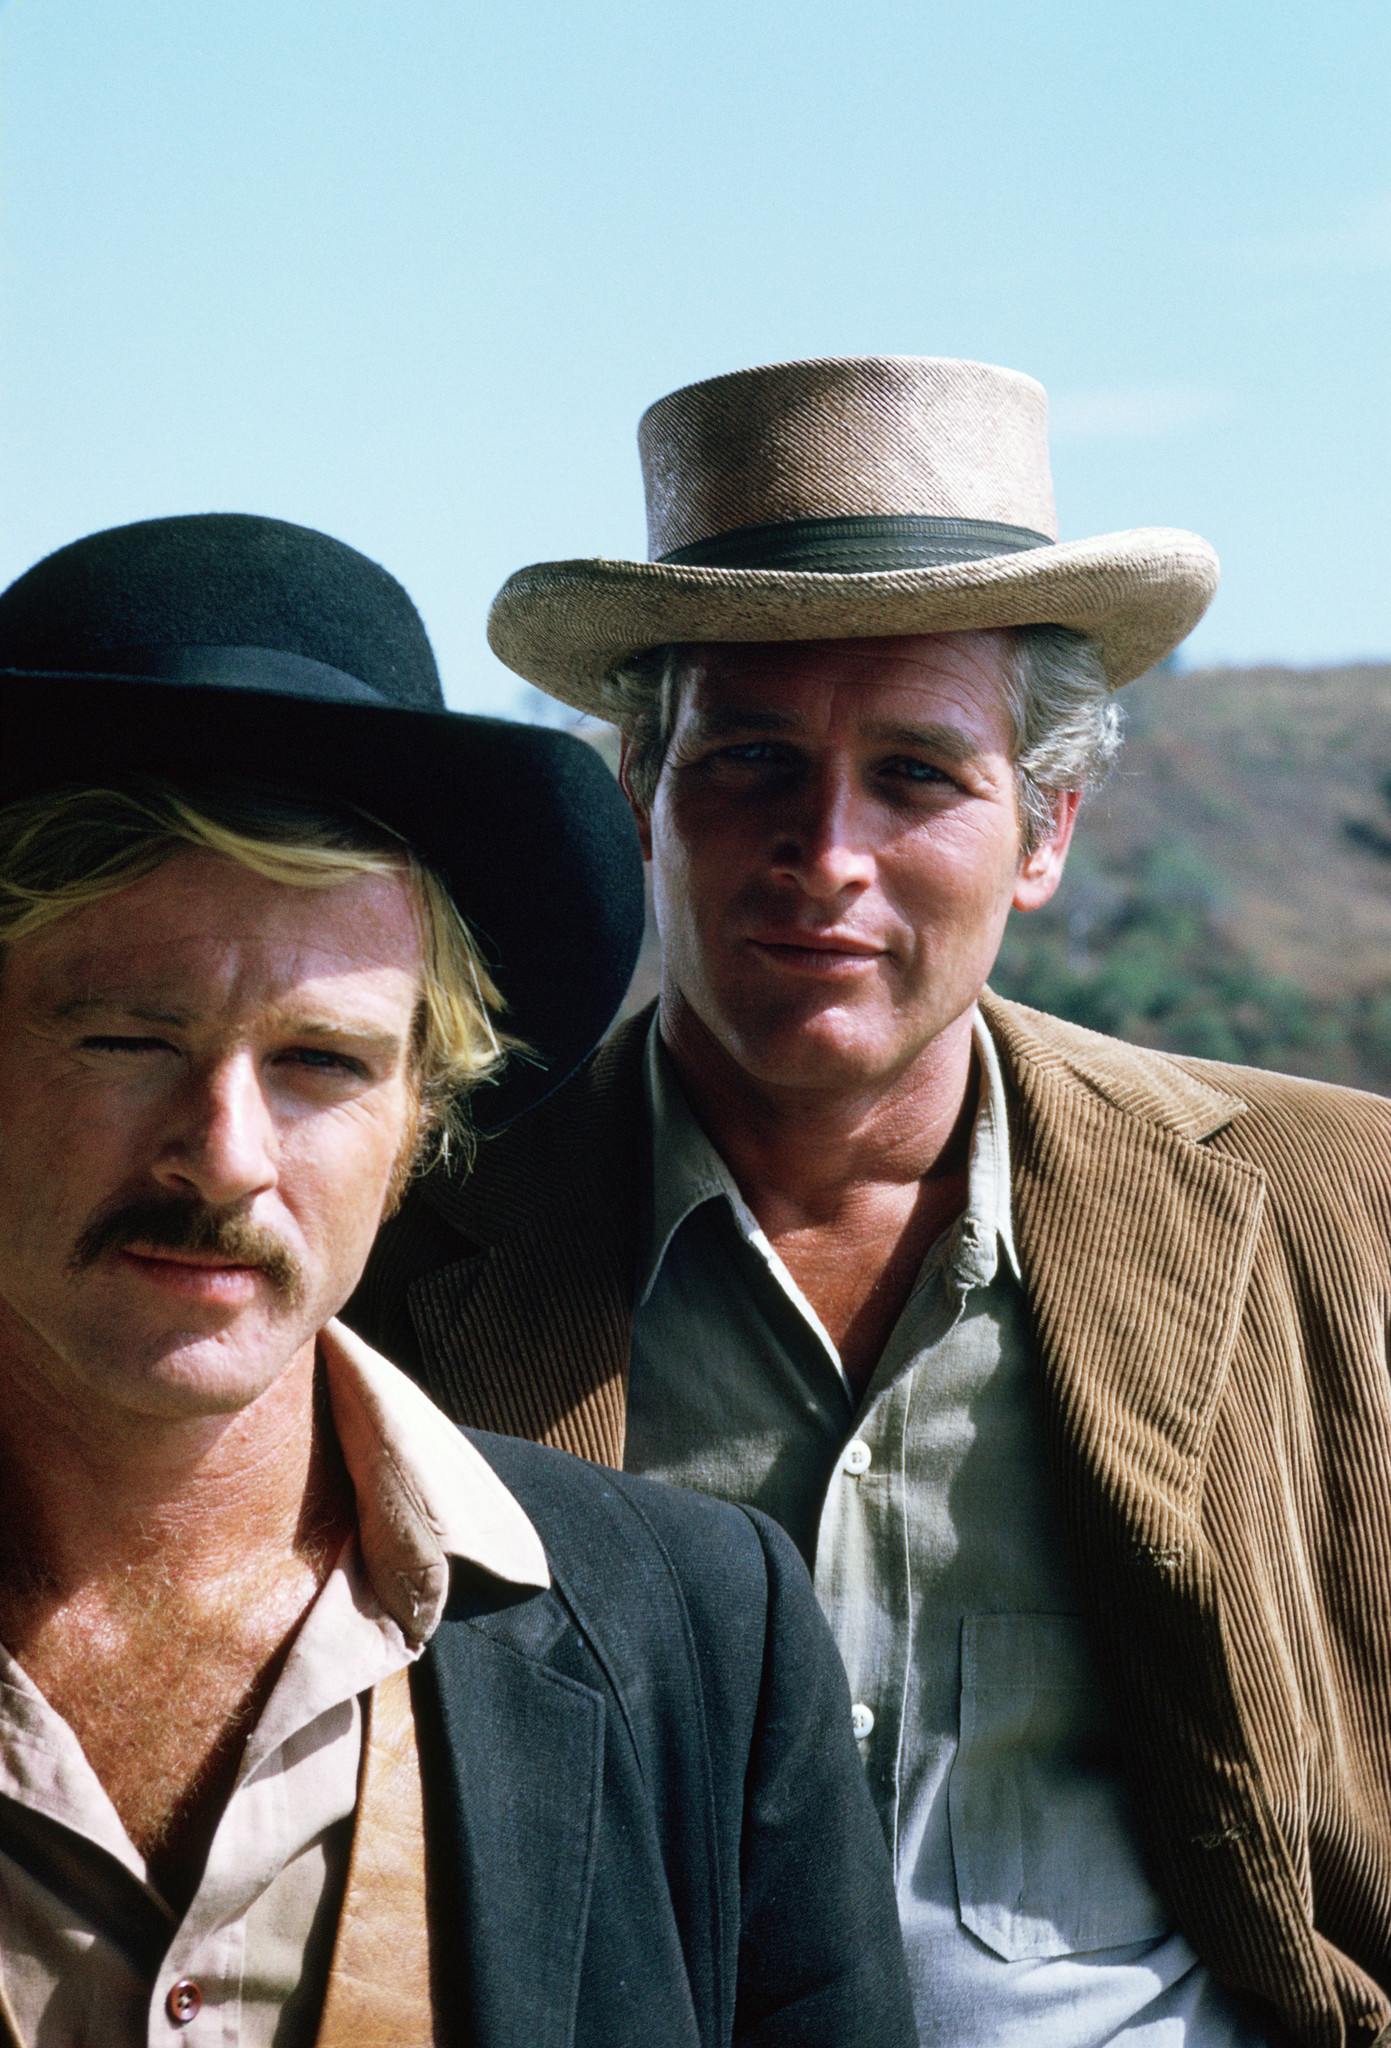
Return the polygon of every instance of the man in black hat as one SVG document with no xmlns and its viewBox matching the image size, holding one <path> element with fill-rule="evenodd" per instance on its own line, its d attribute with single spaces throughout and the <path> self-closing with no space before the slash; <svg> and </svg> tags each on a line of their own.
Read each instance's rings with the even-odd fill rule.
<svg viewBox="0 0 1391 2048">
<path fill-rule="evenodd" d="M 886 1865 L 849 1733 L 845 1684 L 796 1555 L 763 1520 L 599 1473 L 541 1446 L 468 1439 L 335 1318 L 421 1152 L 464 1148 L 459 1099 L 498 1067 L 502 1031 L 529 1048 L 494 1116 L 513 1113 L 574 1067 L 602 1028 L 630 969 L 639 908 L 637 856 L 607 771 L 575 741 L 447 714 L 424 632 L 404 592 L 375 565 L 325 537 L 263 519 L 164 520 L 92 537 L 41 563 L 0 598 L 0 2022 L 19 2043 L 419 2044 L 908 2043 L 913 2037 Z"/>
</svg>

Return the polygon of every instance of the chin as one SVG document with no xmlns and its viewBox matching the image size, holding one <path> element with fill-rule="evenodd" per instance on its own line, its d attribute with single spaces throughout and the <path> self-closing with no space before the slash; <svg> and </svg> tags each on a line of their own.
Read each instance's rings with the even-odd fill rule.
<svg viewBox="0 0 1391 2048">
<path fill-rule="evenodd" d="M 114 1347 L 108 1335 L 83 1377 L 117 1405 L 157 1420 L 173 1421 L 233 1415 L 253 1405 L 280 1378 L 307 1341 L 306 1336 L 264 1319 L 247 1328 L 240 1319 L 229 1327 L 215 1331 L 181 1330 L 141 1339 L 132 1334 L 124 1346 L 125 1364 L 113 1371 L 110 1361 Z"/>
<path fill-rule="evenodd" d="M 776 1028 L 733 1033 L 734 1058 L 750 1073 L 767 1084 L 823 1090 L 852 1090 L 882 1081 L 901 1069 L 909 1056 L 899 1049 L 846 1026 L 845 1020 L 821 1019 L 808 1023 L 805 1019 Z"/>
</svg>

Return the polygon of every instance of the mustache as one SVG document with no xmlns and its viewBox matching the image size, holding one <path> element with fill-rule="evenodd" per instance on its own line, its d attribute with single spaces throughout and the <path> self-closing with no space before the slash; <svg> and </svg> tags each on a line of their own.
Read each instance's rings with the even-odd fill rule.
<svg viewBox="0 0 1391 2048">
<path fill-rule="evenodd" d="M 153 1196 L 134 1200 L 94 1219 L 77 1239 L 69 1265 L 76 1271 L 87 1270 L 107 1253 L 133 1246 L 201 1253 L 234 1265 L 257 1268 L 288 1305 L 301 1299 L 304 1284 L 301 1266 L 279 1237 L 236 1210 L 220 1209 L 196 1200 L 192 1202 Z"/>
</svg>

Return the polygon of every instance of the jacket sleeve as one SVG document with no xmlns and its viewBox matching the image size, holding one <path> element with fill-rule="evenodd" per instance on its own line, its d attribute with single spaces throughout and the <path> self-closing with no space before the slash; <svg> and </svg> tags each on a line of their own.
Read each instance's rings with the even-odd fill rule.
<svg viewBox="0 0 1391 2048">
<path fill-rule="evenodd" d="M 799 1555 L 782 1530 L 759 1512 L 745 1510 L 756 1529 L 766 1561 L 768 1592 L 761 1695 L 746 1777 L 741 1864 L 741 1922 L 734 2041 L 742 2048 L 911 2048 L 917 2042 L 886 1848 L 851 1730 L 851 1704 L 843 1669 Z"/>
</svg>

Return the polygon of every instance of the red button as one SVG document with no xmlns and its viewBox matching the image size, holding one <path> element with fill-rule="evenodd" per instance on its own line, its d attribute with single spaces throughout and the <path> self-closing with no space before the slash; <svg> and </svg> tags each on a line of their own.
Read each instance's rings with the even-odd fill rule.
<svg viewBox="0 0 1391 2048">
<path fill-rule="evenodd" d="M 196 2018 L 202 2007 L 203 1999 L 200 1987 L 195 1980 L 185 1978 L 175 1982 L 167 1993 L 166 2008 L 172 2022 L 180 2026 L 186 2025 Z"/>
</svg>

